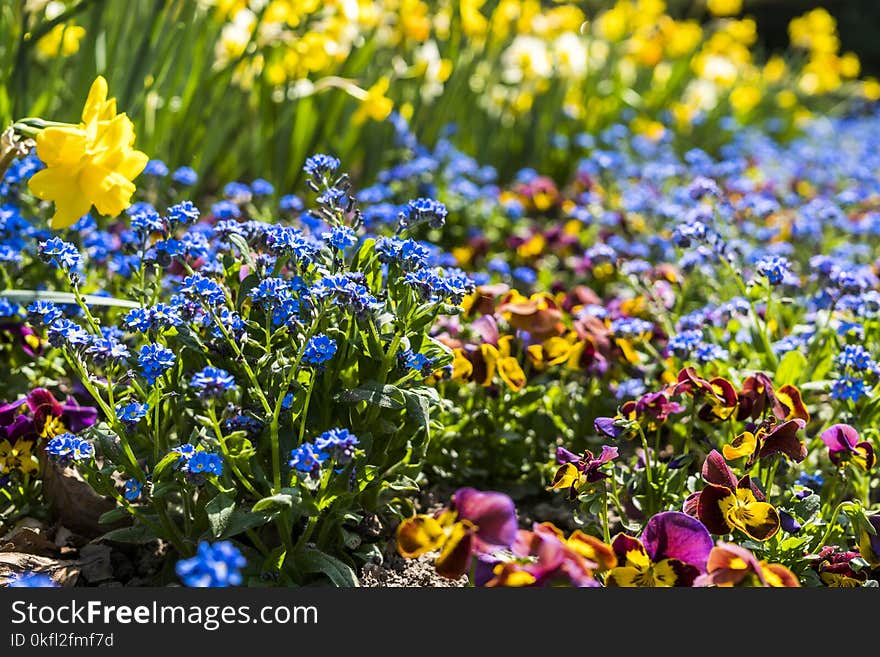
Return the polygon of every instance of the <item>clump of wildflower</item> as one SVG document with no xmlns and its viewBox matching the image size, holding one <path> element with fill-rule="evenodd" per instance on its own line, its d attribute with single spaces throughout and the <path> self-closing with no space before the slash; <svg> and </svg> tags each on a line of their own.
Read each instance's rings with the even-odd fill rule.
<svg viewBox="0 0 880 657">
<path fill-rule="evenodd" d="M 337 346 L 336 341 L 324 334 L 319 334 L 312 337 L 307 344 L 303 353 L 303 362 L 313 366 L 318 366 L 322 365 L 331 359 L 335 354 L 337 350 Z"/>
<path fill-rule="evenodd" d="M 335 226 L 328 232 L 322 233 L 322 238 L 333 248 L 341 251 L 355 244 L 357 240 L 355 232 L 353 229 L 347 226 Z"/>
<path fill-rule="evenodd" d="M 340 162 L 337 158 L 323 154 L 315 154 L 307 159 L 302 169 L 313 181 L 318 182 L 326 175 L 333 172 L 340 166 Z"/>
<path fill-rule="evenodd" d="M 769 284 L 775 286 L 783 283 L 785 279 L 791 272 L 791 263 L 787 258 L 779 256 L 768 256 L 760 259 L 756 264 L 756 270 L 759 275 L 764 277 L 768 280 Z"/>
<path fill-rule="evenodd" d="M 402 368 L 415 371 L 419 373 L 423 376 L 428 376 L 435 370 L 434 361 L 423 354 L 419 353 L 415 353 L 411 350 L 405 350 L 398 354 L 398 362 Z"/>
<path fill-rule="evenodd" d="M 354 456 L 356 448 L 359 444 L 358 438 L 346 429 L 340 428 L 336 428 L 325 432 L 315 439 L 314 445 L 316 450 L 327 455 L 339 464 L 346 464 L 350 462 Z"/>
<path fill-rule="evenodd" d="M 129 479 L 125 481 L 123 493 L 124 498 L 129 501 L 135 501 L 141 496 L 143 487 L 142 483 L 136 479 Z"/>
<path fill-rule="evenodd" d="M 199 396 L 203 398 L 217 397 L 221 396 L 224 392 L 236 390 L 236 386 L 234 378 L 230 373 L 225 370 L 211 366 L 207 366 L 195 374 L 190 381 L 190 387 L 198 391 Z"/>
<path fill-rule="evenodd" d="M 47 575 L 42 573 L 30 572 L 25 572 L 14 577 L 5 584 L 10 588 L 54 588 L 59 586 Z"/>
<path fill-rule="evenodd" d="M 178 462 L 179 469 L 185 474 L 188 481 L 194 485 L 203 485 L 208 477 L 212 475 L 218 477 L 223 474 L 223 461 L 220 455 L 198 449 L 191 445 L 184 445 L 171 451 L 181 453 L 181 458 Z"/>
<path fill-rule="evenodd" d="M 161 345 L 153 343 L 143 346 L 138 355 L 138 364 L 141 370 L 142 375 L 149 385 L 153 385 L 157 378 L 161 377 L 165 372 L 173 366 L 176 361 L 176 357 L 174 353 Z"/>
<path fill-rule="evenodd" d="M 49 441 L 46 447 L 46 452 L 55 460 L 60 464 L 66 465 L 72 462 L 76 462 L 88 460 L 94 456 L 94 447 L 88 442 L 70 433 L 65 433 L 54 437 Z"/>
<path fill-rule="evenodd" d="M 197 588 L 212 588 L 234 586 L 240 585 L 243 581 L 240 569 L 244 568 L 247 564 L 246 560 L 239 550 L 229 541 L 222 541 L 211 544 L 205 541 L 201 541 L 198 546 L 196 555 L 191 558 L 178 561 L 175 570 L 185 586 Z"/>
<path fill-rule="evenodd" d="M 183 186 L 190 186 L 195 185 L 198 181 L 198 174 L 192 167 L 186 166 L 182 166 L 175 170 L 171 175 L 172 181 Z"/>
<path fill-rule="evenodd" d="M 427 223 L 433 228 L 441 228 L 445 223 L 448 213 L 446 206 L 442 202 L 427 198 L 418 198 L 408 202 L 407 206 L 400 212 L 398 220 L 400 230 L 412 227 L 421 223 Z"/>
<path fill-rule="evenodd" d="M 27 306 L 28 319 L 31 324 L 41 323 L 45 326 L 51 325 L 55 320 L 60 319 L 63 315 L 63 311 L 54 303 L 42 300 L 36 300 Z"/>
<path fill-rule="evenodd" d="M 297 471 L 308 475 L 315 479 L 319 477 L 322 464 L 327 460 L 328 454 L 317 449 L 314 444 L 307 442 L 291 451 L 291 457 L 288 462 L 289 466 L 293 469 Z"/>
<path fill-rule="evenodd" d="M 54 237 L 39 244 L 39 255 L 42 260 L 66 272 L 76 272 L 82 267 L 82 257 L 76 246 L 57 237 Z"/>
<path fill-rule="evenodd" d="M 148 403 L 141 403 L 134 401 L 124 405 L 118 404 L 115 409 L 117 417 L 121 422 L 130 428 L 135 426 L 138 422 L 148 414 L 150 408 Z"/>
</svg>

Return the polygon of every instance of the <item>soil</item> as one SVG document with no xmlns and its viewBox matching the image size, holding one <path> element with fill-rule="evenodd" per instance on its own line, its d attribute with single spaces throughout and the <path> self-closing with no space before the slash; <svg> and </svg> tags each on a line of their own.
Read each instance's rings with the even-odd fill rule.
<svg viewBox="0 0 880 657">
<path fill-rule="evenodd" d="M 396 554 L 389 557 L 382 565 L 368 564 L 361 569 L 360 582 L 362 587 L 389 587 L 396 588 L 409 587 L 465 587 L 468 582 L 467 575 L 455 580 L 443 578 L 436 573 L 433 564 L 436 554 L 429 554 L 413 559 L 404 559 Z"/>
</svg>

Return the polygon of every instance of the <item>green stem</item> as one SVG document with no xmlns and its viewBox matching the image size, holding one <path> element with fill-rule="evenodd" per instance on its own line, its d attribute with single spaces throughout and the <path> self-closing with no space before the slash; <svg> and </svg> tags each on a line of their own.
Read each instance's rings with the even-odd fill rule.
<svg viewBox="0 0 880 657">
<path fill-rule="evenodd" d="M 216 402 L 212 399 L 209 404 L 208 409 L 208 415 L 213 429 L 220 445 L 225 461 L 229 464 L 232 471 L 236 477 L 248 491 L 258 499 L 262 497 L 246 477 L 242 473 L 232 457 L 224 436 L 214 407 Z"/>
<path fill-rule="evenodd" d="M 834 510 L 829 520 L 827 529 L 821 540 L 814 550 L 814 551 L 818 551 L 827 544 L 831 537 L 836 526 L 839 515 L 844 508 L 852 505 L 852 502 L 848 501 L 841 501 Z"/>
</svg>

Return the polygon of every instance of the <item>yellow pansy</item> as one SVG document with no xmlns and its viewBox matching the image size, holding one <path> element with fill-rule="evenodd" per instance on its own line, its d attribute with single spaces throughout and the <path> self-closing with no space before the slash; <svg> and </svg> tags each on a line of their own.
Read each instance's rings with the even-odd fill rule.
<svg viewBox="0 0 880 657">
<path fill-rule="evenodd" d="M 17 442 L 14 446 L 7 440 L 3 440 L 0 444 L 0 473 L 8 474 L 15 470 L 19 470 L 26 474 L 35 474 L 39 472 L 39 462 L 36 456 L 32 454 L 31 450 L 32 446 L 31 442 L 22 440 Z"/>
<path fill-rule="evenodd" d="M 515 392 L 521 390 L 526 382 L 526 377 L 518 361 L 511 355 L 510 344 L 513 336 L 504 336 L 498 342 L 498 347 L 484 342 L 480 346 L 481 352 L 486 364 L 486 375 L 482 385 L 487 386 L 491 385 L 495 373 Z"/>
<path fill-rule="evenodd" d="M 37 154 L 47 167 L 30 178 L 29 189 L 38 198 L 55 203 L 55 211 L 49 226 L 55 230 L 71 226 L 94 206 L 103 215 L 116 216 L 129 207 L 135 188 L 133 181 L 143 170 L 148 160 L 147 154 L 133 149 L 135 138 L 134 126 L 125 114 L 116 114 L 116 100 L 107 98 L 107 81 L 100 76 L 93 82 L 82 113 L 82 121 L 79 125 L 65 124 L 51 125 L 38 133 L 36 138 Z"/>
</svg>

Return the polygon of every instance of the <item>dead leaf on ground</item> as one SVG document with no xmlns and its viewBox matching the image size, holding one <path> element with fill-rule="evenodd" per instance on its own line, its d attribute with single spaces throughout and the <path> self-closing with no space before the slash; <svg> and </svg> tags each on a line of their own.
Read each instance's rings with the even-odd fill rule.
<svg viewBox="0 0 880 657">
<path fill-rule="evenodd" d="M 39 573 L 47 575 L 60 586 L 74 586 L 80 574 L 80 565 L 75 561 L 63 561 L 31 554 L 16 552 L 0 553 L 0 586 L 5 586 L 13 579 L 26 573 Z"/>
<path fill-rule="evenodd" d="M 47 462 L 44 468 L 43 483 L 43 493 L 55 511 L 61 524 L 78 534 L 93 538 L 114 529 L 126 526 L 131 521 L 124 519 L 120 522 L 101 525 L 98 521 L 102 514 L 116 507 L 115 500 L 103 497 L 96 493 L 75 469 Z"/>
</svg>

